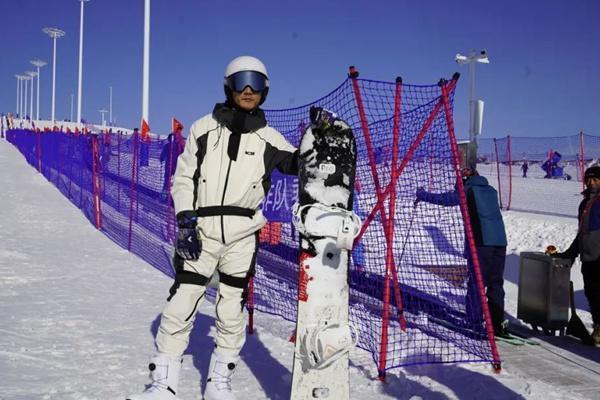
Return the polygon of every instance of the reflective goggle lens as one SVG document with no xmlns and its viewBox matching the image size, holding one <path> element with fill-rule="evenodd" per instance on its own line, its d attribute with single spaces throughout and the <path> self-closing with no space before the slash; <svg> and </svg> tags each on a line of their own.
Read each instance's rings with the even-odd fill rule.
<svg viewBox="0 0 600 400">
<path fill-rule="evenodd" d="M 250 86 L 251 89 L 255 92 L 261 92 L 267 88 L 267 78 L 259 72 L 251 71 L 241 71 L 232 75 L 226 79 L 229 88 L 236 92 L 242 92 L 246 86 Z"/>
</svg>

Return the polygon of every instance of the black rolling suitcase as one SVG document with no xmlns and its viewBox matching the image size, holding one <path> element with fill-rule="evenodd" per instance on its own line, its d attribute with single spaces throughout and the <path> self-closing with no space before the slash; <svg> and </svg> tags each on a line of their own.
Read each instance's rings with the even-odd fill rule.
<svg viewBox="0 0 600 400">
<path fill-rule="evenodd" d="M 542 328 L 545 333 L 554 335 L 557 330 L 563 335 L 569 320 L 569 309 L 570 301 L 569 296 L 570 274 L 571 261 L 567 259 L 553 258 L 540 252 L 521 252 L 520 257 L 517 318 L 532 325 L 532 329 Z"/>
</svg>

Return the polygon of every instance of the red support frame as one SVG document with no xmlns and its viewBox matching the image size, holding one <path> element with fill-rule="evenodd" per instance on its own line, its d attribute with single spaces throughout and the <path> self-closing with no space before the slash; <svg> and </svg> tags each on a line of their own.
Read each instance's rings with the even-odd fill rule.
<svg viewBox="0 0 600 400">
<path fill-rule="evenodd" d="M 424 124 L 421 130 L 411 145 L 399 166 L 393 169 L 391 179 L 386 189 L 382 191 L 378 177 L 369 129 L 357 79 L 358 73 L 354 67 L 350 67 L 350 74 L 361 121 L 361 125 L 368 152 L 369 161 L 375 184 L 377 196 L 377 202 L 365 221 L 354 243 L 359 241 L 379 211 L 383 227 L 389 226 L 384 207 L 384 201 L 391 193 L 395 193 L 396 184 L 405 167 L 412 158 L 416 150 L 425 136 L 443 105 L 441 99 L 437 103 Z M 389 305 L 389 271 L 392 274 L 396 301 L 398 307 L 400 324 L 404 331 L 406 327 L 406 322 L 403 313 L 400 288 L 392 251 L 392 264 L 386 258 L 386 273 L 384 291 L 384 319 L 382 323 L 382 333 L 380 355 L 378 370 L 378 376 L 380 380 L 384 381 L 387 358 L 387 332 L 389 321 Z M 400 93 L 398 86 L 400 80 L 397 84 L 395 107 L 394 126 L 400 127 Z M 458 76 L 457 74 L 450 85 L 452 91 L 456 85 Z M 393 246 L 393 241 L 390 245 L 391 235 L 386 235 L 388 249 Z M 394 215 L 389 215 L 392 220 Z"/>
<path fill-rule="evenodd" d="M 438 101 L 425 122 L 421 130 L 413 142 L 396 171 L 396 180 L 399 178 L 407 164 L 413 157 L 414 153 L 433 123 L 442 106 L 442 102 Z M 361 230 L 355 240 L 355 242 L 360 240 L 368 227 L 382 207 L 385 199 L 390 193 L 397 183 L 396 181 L 390 181 L 381 198 L 378 197 L 377 201 L 370 213 L 363 223 Z M 450 93 L 456 85 L 457 80 L 452 80 L 449 85 L 448 89 Z"/>
<path fill-rule="evenodd" d="M 442 95 L 441 100 L 443 104 L 444 110 L 450 141 L 453 161 L 457 184 L 457 190 L 459 195 L 460 207 L 470 252 L 479 294 L 482 305 L 490 347 L 493 359 L 492 365 L 496 371 L 501 371 L 501 362 L 498 350 L 496 345 L 495 338 L 485 292 L 483 279 L 477 252 L 467 204 L 467 201 L 461 174 L 458 147 L 456 140 L 452 112 L 449 102 L 449 94 L 453 88 L 449 90 L 450 84 L 443 79 L 440 83 Z"/>
</svg>

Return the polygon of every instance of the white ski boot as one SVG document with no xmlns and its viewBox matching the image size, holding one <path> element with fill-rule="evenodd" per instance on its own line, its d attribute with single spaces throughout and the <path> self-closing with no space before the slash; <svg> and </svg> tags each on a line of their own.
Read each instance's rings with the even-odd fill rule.
<svg viewBox="0 0 600 400">
<path fill-rule="evenodd" d="M 152 383 L 143 393 L 126 397 L 126 400 L 177 400 L 176 394 L 178 386 L 179 375 L 183 358 L 175 358 L 159 354 L 152 358 L 149 366 Z"/>
<path fill-rule="evenodd" d="M 209 373 L 203 400 L 237 400 L 231 388 L 231 378 L 239 361 L 239 356 L 230 356 L 222 354 L 215 350 L 212 355 L 209 368 Z"/>
</svg>

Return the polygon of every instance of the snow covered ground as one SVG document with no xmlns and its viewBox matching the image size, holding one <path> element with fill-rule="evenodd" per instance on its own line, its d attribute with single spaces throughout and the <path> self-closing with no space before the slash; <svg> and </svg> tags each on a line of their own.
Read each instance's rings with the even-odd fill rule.
<svg viewBox="0 0 600 400">
<path fill-rule="evenodd" d="M 124 399 L 125 395 L 142 390 L 147 382 L 147 362 L 153 351 L 153 339 L 171 282 L 168 277 L 119 247 L 92 226 L 79 211 L 25 161 L 15 148 L 5 141 L 0 141 L 0 326 L 0 400 L 61 400 Z M 369 353 L 359 349 L 351 353 L 351 383 L 352 399 L 561 399 L 597 399 L 600 392 L 600 350 L 579 345 L 569 338 L 541 337 L 542 346 L 512 346 L 500 343 L 503 371 L 496 375 L 489 364 L 424 365 L 392 370 L 384 384 L 376 380 L 377 371 Z M 288 399 L 294 346 L 288 340 L 294 326 L 279 318 L 259 313 L 256 317 L 256 333 L 248 338 L 235 379 L 235 389 L 241 399 Z M 576 219 L 514 212 L 504 214 L 509 237 L 506 274 L 507 310 L 511 316 L 516 316 L 519 251 L 541 250 L 550 243 L 564 249 L 575 235 Z M 212 347 L 213 304 L 206 300 L 201 308 L 184 361 L 179 391 L 181 399 L 199 399 Z M 583 292 L 580 274 L 577 264 L 572 272 L 581 317 L 589 327 L 591 322 Z"/>
</svg>

